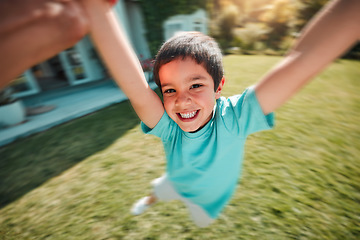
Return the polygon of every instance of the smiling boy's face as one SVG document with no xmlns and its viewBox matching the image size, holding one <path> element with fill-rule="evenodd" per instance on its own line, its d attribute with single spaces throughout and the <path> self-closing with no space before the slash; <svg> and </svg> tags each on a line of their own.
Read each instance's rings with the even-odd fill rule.
<svg viewBox="0 0 360 240">
<path fill-rule="evenodd" d="M 181 59 L 174 60 L 162 66 L 159 71 L 159 79 L 160 79 L 163 96 L 164 106 L 169 117 L 175 121 L 183 131 L 190 132 L 196 131 L 203 127 L 211 118 L 215 102 L 220 96 L 220 92 L 224 84 L 224 80 L 222 80 L 216 92 L 214 92 L 214 82 L 212 78 L 202 65 L 197 64 L 192 58 L 187 58 L 183 60 Z"/>
</svg>

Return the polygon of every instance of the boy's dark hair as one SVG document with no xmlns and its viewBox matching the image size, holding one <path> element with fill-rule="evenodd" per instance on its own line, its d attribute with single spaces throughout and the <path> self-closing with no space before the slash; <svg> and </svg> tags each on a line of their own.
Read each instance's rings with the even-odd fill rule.
<svg viewBox="0 0 360 240">
<path fill-rule="evenodd" d="M 196 61 L 196 63 L 201 64 L 211 76 L 214 81 L 214 90 L 215 92 L 222 78 L 224 73 L 222 61 L 222 54 L 220 49 L 218 45 L 214 39 L 210 37 L 199 32 L 186 32 L 175 36 L 170 39 L 163 44 L 158 53 L 155 59 L 154 70 L 153 70 L 155 82 L 161 90 L 161 86 L 159 76 L 159 71 L 162 66 L 174 60 L 179 59 L 183 60 L 189 57 L 190 58 Z"/>
</svg>

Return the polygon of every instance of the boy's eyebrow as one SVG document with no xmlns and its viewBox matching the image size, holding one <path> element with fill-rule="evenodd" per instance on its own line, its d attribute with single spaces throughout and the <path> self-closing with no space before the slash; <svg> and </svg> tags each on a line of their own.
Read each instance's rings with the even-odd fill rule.
<svg viewBox="0 0 360 240">
<path fill-rule="evenodd" d="M 204 78 L 206 77 L 201 74 L 192 74 L 194 75 L 190 75 L 189 79 L 190 78 L 191 79 L 195 79 Z"/>
<path fill-rule="evenodd" d="M 166 84 L 161 84 L 161 88 L 171 85 L 170 83 L 164 83 Z"/>
<path fill-rule="evenodd" d="M 206 79 L 206 77 L 200 74 L 196 74 L 194 75 L 190 75 L 192 76 L 188 77 L 188 82 L 194 81 L 197 80 Z M 165 84 L 161 84 L 161 88 L 173 85 L 170 83 L 163 83 Z"/>
<path fill-rule="evenodd" d="M 206 79 L 206 77 L 202 75 L 198 74 L 194 75 L 193 75 L 189 77 L 189 81 L 199 80 L 204 79 Z"/>
</svg>

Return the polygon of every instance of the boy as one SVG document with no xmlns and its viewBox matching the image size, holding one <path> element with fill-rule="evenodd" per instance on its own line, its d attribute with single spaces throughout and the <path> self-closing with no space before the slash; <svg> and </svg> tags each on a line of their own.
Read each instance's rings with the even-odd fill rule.
<svg viewBox="0 0 360 240">
<path fill-rule="evenodd" d="M 270 128 L 273 124 L 273 114 L 265 116 L 256 99 L 253 88 L 246 91 L 241 95 L 234 96 L 228 99 L 220 98 L 225 79 L 223 75 L 222 54 L 216 42 L 211 38 L 200 33 L 193 32 L 179 35 L 174 37 L 165 43 L 160 50 L 155 60 L 154 73 L 155 80 L 162 92 L 165 112 L 155 127 L 151 128 L 142 123 L 142 128 L 144 132 L 160 137 L 164 145 L 167 161 L 167 173 L 162 177 L 153 181 L 154 193 L 147 197 L 141 199 L 133 206 L 132 213 L 136 215 L 140 214 L 149 206 L 158 200 L 168 200 L 177 199 L 183 201 L 186 205 L 194 222 L 201 227 L 205 227 L 215 219 L 229 200 L 235 188 L 241 167 L 243 152 L 246 136 L 253 132 Z"/>
<path fill-rule="evenodd" d="M 207 226 L 215 220 L 230 198 L 234 190 L 240 169 L 244 143 L 246 136 L 253 132 L 273 127 L 273 111 L 287 100 L 314 75 L 359 39 L 360 27 L 354 19 L 359 19 L 358 12 L 360 4 L 356 1 L 335 1 L 328 6 L 331 11 L 325 11 L 305 33 L 292 52 L 257 85 L 248 89 L 242 94 L 225 99 L 219 97 L 225 81 L 222 68 L 221 54 L 214 40 L 199 33 L 189 33 L 174 37 L 163 45 L 157 56 L 154 71 L 155 79 L 163 94 L 164 104 L 160 99 L 149 87 L 142 73 L 139 63 L 124 36 L 117 26 L 115 17 L 108 8 L 94 0 L 89 0 L 90 6 L 88 10 L 91 21 L 93 37 L 116 81 L 129 98 L 136 112 L 142 121 L 142 130 L 160 137 L 164 145 L 167 161 L 167 174 L 153 182 L 154 193 L 138 201 L 132 210 L 134 214 L 139 214 L 157 200 L 179 199 L 185 203 L 195 224 L 201 227 Z M 333 39 L 331 43 L 322 40 L 324 36 Z M 342 32 L 343 37 L 337 37 Z M 341 21 L 345 25 L 338 25 Z"/>
</svg>

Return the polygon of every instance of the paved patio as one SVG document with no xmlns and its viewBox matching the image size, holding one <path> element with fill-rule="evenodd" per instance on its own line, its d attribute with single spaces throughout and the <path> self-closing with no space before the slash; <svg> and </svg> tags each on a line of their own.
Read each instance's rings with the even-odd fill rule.
<svg viewBox="0 0 360 240">
<path fill-rule="evenodd" d="M 47 106 L 55 106 L 53 110 L 47 112 L 26 117 L 26 121 L 24 123 L 11 127 L 0 129 L 0 146 L 6 145 L 20 138 L 23 138 L 48 129 L 58 125 L 96 111 L 116 103 L 126 100 L 127 98 L 112 80 L 105 80 L 99 82 L 87 84 L 69 88 L 47 92 L 23 99 L 24 105 L 28 107 Z M 150 85 L 153 89 L 157 87 L 155 83 L 150 83 Z"/>
</svg>

